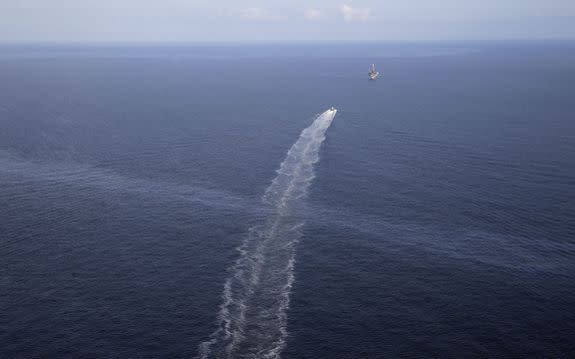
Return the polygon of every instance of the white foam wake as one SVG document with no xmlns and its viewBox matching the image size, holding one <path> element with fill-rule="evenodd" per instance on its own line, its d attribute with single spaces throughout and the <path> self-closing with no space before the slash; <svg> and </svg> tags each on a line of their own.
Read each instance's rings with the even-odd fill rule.
<svg viewBox="0 0 575 359">
<path fill-rule="evenodd" d="M 232 267 L 230 276 L 224 285 L 223 298 L 218 318 L 218 329 L 211 335 L 210 339 L 200 345 L 198 358 L 279 358 L 286 342 L 287 334 L 287 310 L 289 306 L 289 297 L 294 278 L 295 246 L 300 238 L 303 219 L 298 216 L 298 207 L 314 177 L 313 167 L 319 158 L 319 149 L 325 138 L 325 134 L 336 114 L 336 110 L 328 110 L 317 117 L 309 127 L 303 130 L 297 141 L 292 145 L 278 171 L 276 177 L 266 191 L 262 201 L 273 209 L 266 221 L 260 225 L 251 228 L 246 239 L 238 249 L 240 256 Z"/>
</svg>

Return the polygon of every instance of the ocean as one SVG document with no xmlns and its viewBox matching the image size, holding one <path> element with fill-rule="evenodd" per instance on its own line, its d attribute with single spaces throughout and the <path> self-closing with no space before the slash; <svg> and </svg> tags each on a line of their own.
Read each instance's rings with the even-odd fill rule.
<svg viewBox="0 0 575 359">
<path fill-rule="evenodd" d="M 575 349 L 575 42 L 383 43 L 344 44 L 0 45 L 0 358 L 283 358 L 287 359 L 386 358 L 571 358 Z M 382 74 L 376 82 L 367 80 L 367 72 L 373 62 Z"/>
</svg>

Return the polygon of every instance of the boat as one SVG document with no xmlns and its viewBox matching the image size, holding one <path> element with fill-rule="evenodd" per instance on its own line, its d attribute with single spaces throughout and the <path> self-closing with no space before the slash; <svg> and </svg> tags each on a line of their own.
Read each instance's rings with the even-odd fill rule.
<svg viewBox="0 0 575 359">
<path fill-rule="evenodd" d="M 379 73 L 375 68 L 375 66 L 376 65 L 372 64 L 368 73 L 369 78 L 370 80 L 374 80 L 378 78 L 379 74 Z"/>
</svg>

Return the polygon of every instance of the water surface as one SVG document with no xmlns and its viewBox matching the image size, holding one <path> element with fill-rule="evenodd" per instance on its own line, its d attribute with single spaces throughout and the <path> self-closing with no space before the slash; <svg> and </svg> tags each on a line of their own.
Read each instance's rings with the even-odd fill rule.
<svg viewBox="0 0 575 359">
<path fill-rule="evenodd" d="M 322 143 L 298 217 L 303 224 L 295 253 L 284 358 L 505 357 L 569 357 L 575 350 L 575 260 L 575 94 L 575 45 L 571 43 L 439 43 L 435 44 L 146 46 L 1 46 L 0 55 L 0 356 L 15 358 L 191 358 L 217 328 L 223 289 L 240 254 L 236 249 L 271 215 L 262 198 L 291 146 L 320 113 L 334 105 L 339 110 Z M 375 62 L 384 77 L 374 82 L 366 81 L 368 65 Z"/>
</svg>

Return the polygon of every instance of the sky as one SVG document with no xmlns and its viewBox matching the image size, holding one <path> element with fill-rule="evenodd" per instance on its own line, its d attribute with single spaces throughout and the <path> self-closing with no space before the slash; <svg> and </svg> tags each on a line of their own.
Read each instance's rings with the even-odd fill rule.
<svg viewBox="0 0 575 359">
<path fill-rule="evenodd" d="M 268 42 L 301 41 L 399 41 L 547 39 L 575 39 L 575 0 L 313 0 L 84 0 L 0 0 L 0 42 L 233 42 L 256 41 Z"/>
</svg>

